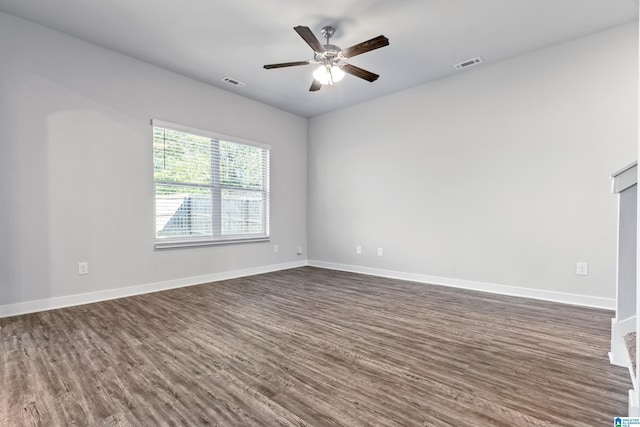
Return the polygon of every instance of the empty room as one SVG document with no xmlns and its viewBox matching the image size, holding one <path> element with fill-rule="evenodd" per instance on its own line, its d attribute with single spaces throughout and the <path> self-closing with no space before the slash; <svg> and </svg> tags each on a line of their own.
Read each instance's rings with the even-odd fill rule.
<svg viewBox="0 0 640 427">
<path fill-rule="evenodd" d="M 640 391 L 637 301 L 638 0 L 446 0 L 247 1 L 0 0 L 0 426 L 131 426 L 182 425 L 253 426 L 571 426 L 640 425 Z"/>
</svg>

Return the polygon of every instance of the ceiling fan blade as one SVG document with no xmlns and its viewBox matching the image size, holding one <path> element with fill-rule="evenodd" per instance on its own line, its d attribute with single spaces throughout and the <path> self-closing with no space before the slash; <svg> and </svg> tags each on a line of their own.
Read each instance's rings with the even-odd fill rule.
<svg viewBox="0 0 640 427">
<path fill-rule="evenodd" d="M 372 82 L 378 79 L 379 75 L 376 74 L 350 64 L 345 64 L 341 67 L 344 72 L 368 81 Z"/>
<path fill-rule="evenodd" d="M 380 35 L 376 37 L 367 41 L 363 42 L 342 50 L 342 53 L 344 57 L 348 58 L 365 53 L 369 51 L 377 49 L 389 45 L 389 40 L 384 35 Z"/>
<path fill-rule="evenodd" d="M 311 62 L 309 61 L 295 61 L 297 62 L 293 62 L 281 63 L 264 65 L 263 68 L 268 69 L 280 68 L 287 67 L 296 66 L 307 65 Z"/>
<path fill-rule="evenodd" d="M 309 27 L 303 26 L 297 26 L 293 28 L 305 41 L 315 52 L 324 52 L 325 50 L 323 46 L 310 29 Z"/>
<path fill-rule="evenodd" d="M 321 89 L 322 85 L 319 81 L 314 79 L 314 80 L 309 90 L 310 91 L 317 91 Z"/>
</svg>

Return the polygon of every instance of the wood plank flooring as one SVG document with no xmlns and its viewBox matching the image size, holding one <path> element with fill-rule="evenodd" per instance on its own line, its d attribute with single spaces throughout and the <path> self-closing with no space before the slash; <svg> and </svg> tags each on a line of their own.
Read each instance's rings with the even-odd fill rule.
<svg viewBox="0 0 640 427">
<path fill-rule="evenodd" d="M 610 426 L 614 416 L 626 414 L 627 391 L 631 386 L 626 369 L 609 366 L 607 355 L 612 312 L 305 267 L 296 269 L 0 320 L 0 426 L 42 425 L 46 426 L 87 425 L 110 426 L 172 425 L 265 426 Z"/>
</svg>

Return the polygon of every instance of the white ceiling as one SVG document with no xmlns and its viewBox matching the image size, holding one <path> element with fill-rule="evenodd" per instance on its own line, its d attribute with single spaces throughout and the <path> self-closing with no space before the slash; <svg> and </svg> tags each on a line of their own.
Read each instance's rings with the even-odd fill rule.
<svg viewBox="0 0 640 427">
<path fill-rule="evenodd" d="M 326 0 L 320 1 L 284 0 L 249 0 L 229 1 L 207 0 L 0 0 L 0 10 L 30 20 L 192 78 L 305 117 L 310 117 L 395 92 L 458 72 L 473 72 L 474 68 L 456 72 L 451 65 L 479 55 L 488 63 L 630 22 L 638 19 L 638 0 Z M 312 49 L 292 30 L 295 25 L 309 26 L 322 42 L 320 29 L 329 23 L 338 29 L 331 42 L 345 48 L 383 33 L 390 39 L 390 46 L 352 58 L 350 63 L 381 75 L 378 81 L 372 83 L 347 75 L 342 82 L 314 93 L 308 91 L 312 78 L 313 65 L 269 70 L 262 69 L 263 64 L 312 60 Z M 234 87 L 221 81 L 227 76 L 245 83 L 243 87 Z"/>
</svg>

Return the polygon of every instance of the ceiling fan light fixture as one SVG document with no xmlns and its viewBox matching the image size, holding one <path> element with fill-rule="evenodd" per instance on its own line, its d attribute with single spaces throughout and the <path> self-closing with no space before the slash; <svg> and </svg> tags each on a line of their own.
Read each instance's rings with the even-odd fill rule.
<svg viewBox="0 0 640 427">
<path fill-rule="evenodd" d="M 331 85 L 338 82 L 344 78 L 345 72 L 339 67 L 335 65 L 321 65 L 314 71 L 313 75 L 314 79 L 324 85 Z"/>
<path fill-rule="evenodd" d="M 334 65 L 331 69 L 330 72 L 332 77 L 332 81 L 334 82 L 338 82 L 342 80 L 345 76 L 345 72 L 339 67 Z"/>
</svg>

